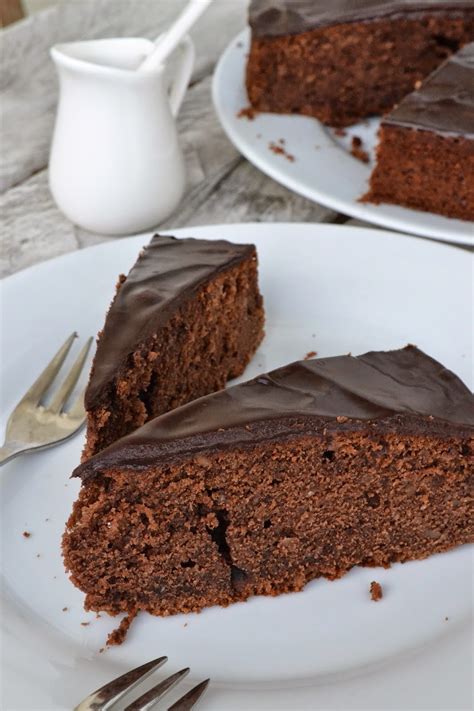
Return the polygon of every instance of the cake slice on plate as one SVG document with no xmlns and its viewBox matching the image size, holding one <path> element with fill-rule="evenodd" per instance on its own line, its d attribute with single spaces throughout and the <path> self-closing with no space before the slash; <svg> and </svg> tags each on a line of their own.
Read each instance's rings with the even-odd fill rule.
<svg viewBox="0 0 474 711">
<path fill-rule="evenodd" d="M 87 439 L 83 457 L 87 458 L 143 424 L 149 419 L 198 397 L 222 388 L 228 380 L 242 373 L 263 337 L 264 316 L 262 298 L 258 290 L 257 256 L 254 245 L 234 244 L 223 240 L 179 239 L 168 236 L 155 235 L 127 276 L 121 276 L 102 331 L 99 335 L 97 349 L 85 398 L 87 413 Z"/>
<path fill-rule="evenodd" d="M 200 399 L 158 417 L 79 466 L 73 475 L 82 479 L 81 493 L 73 508 L 63 540 L 64 561 L 74 584 L 86 593 L 86 608 L 111 613 L 145 611 L 159 615 L 193 611 L 215 604 L 226 605 L 256 594 L 273 595 L 302 589 L 308 581 L 321 576 L 337 579 L 355 565 L 388 566 L 393 562 L 419 559 L 473 541 L 472 490 L 474 444 L 474 396 L 458 377 L 412 345 L 401 350 L 301 361 Z"/>
<path fill-rule="evenodd" d="M 452 53 L 474 38 L 474 5 L 470 0 L 316 0 L 251 0 L 249 14 L 252 37 L 246 79 L 249 100 L 255 110 L 310 115 L 331 126 L 347 126 L 365 117 L 387 112 Z"/>
<path fill-rule="evenodd" d="M 386 202 L 467 220 L 474 220 L 474 43 L 470 43 L 448 60 L 423 83 L 420 88 L 407 96 L 381 123 L 377 153 L 377 163 L 370 180 L 370 190 L 363 200 L 376 203 Z"/>
</svg>

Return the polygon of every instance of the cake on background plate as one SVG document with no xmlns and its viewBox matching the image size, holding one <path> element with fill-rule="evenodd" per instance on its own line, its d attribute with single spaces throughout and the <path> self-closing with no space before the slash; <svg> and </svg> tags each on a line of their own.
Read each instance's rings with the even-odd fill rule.
<svg viewBox="0 0 474 711">
<path fill-rule="evenodd" d="M 262 298 L 258 288 L 257 255 L 254 245 L 234 244 L 223 240 L 185 239 L 155 235 L 127 276 L 121 276 L 103 328 L 98 337 L 97 349 L 85 398 L 87 414 L 87 431 L 84 458 L 91 456 L 143 424 L 149 419 L 198 397 L 222 388 L 228 379 L 240 376 L 263 338 L 264 311 Z"/>
<path fill-rule="evenodd" d="M 154 419 L 78 467 L 73 474 L 83 481 L 63 538 L 64 561 L 73 583 L 86 593 L 86 609 L 129 613 L 129 619 L 141 609 L 159 615 L 196 611 L 211 605 L 227 605 L 256 594 L 273 595 L 302 589 L 308 581 L 318 577 L 337 578 L 356 565 L 389 566 L 392 562 L 419 559 L 474 541 L 472 489 L 474 446 L 474 396 L 458 377 L 412 345 L 400 350 L 301 361 L 195 401 Z"/>
<path fill-rule="evenodd" d="M 376 203 L 387 202 L 467 220 L 474 220 L 474 43 L 470 43 L 449 59 L 424 82 L 419 89 L 405 97 L 395 109 L 383 118 L 379 133 L 379 145 L 377 151 L 377 163 L 370 180 L 370 190 L 363 200 Z"/>
<path fill-rule="evenodd" d="M 252 108 L 261 111 L 302 114 L 312 116 L 329 125 L 337 127 L 348 126 L 366 117 L 387 112 L 447 58 L 465 44 L 474 40 L 474 3 L 470 0 L 250 0 L 249 16 L 252 37 L 245 82 Z"/>
</svg>

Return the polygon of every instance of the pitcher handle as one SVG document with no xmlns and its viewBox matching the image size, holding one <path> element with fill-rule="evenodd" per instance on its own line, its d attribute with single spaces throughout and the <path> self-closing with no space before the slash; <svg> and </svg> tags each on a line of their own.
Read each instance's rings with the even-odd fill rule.
<svg viewBox="0 0 474 711">
<path fill-rule="evenodd" d="M 171 84 L 169 98 L 171 110 L 173 117 L 177 116 L 186 92 L 191 76 L 194 65 L 195 55 L 194 45 L 190 37 L 186 35 L 178 46 L 177 51 L 182 54 L 177 61 L 177 65 L 174 78 Z"/>
</svg>

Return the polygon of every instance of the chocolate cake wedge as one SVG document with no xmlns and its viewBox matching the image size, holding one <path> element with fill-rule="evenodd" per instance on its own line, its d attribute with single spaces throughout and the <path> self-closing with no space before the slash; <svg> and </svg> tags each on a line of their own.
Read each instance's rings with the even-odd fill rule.
<svg viewBox="0 0 474 711">
<path fill-rule="evenodd" d="M 257 255 L 254 245 L 236 244 L 224 240 L 180 239 L 156 234 L 142 252 L 128 275 L 119 277 L 116 294 L 109 309 L 103 329 L 99 334 L 97 349 L 85 398 L 87 414 L 87 435 L 84 458 L 91 456 L 143 424 L 149 419 L 198 397 L 223 388 L 227 380 L 242 373 L 263 337 L 264 311 L 258 286 Z"/>
<path fill-rule="evenodd" d="M 474 4 L 469 0 L 250 0 L 249 19 L 252 35 L 246 75 L 247 92 L 252 108 L 262 111 L 311 115 L 328 125 L 339 127 L 350 125 L 365 117 L 387 112 L 447 58 L 465 44 L 474 40 Z"/>
<path fill-rule="evenodd" d="M 410 94 L 391 112 L 381 122 L 376 166 L 371 176 L 369 193 L 362 199 L 367 202 L 396 204 L 466 220 L 474 220 L 474 42 L 466 46 L 434 72 L 417 90 Z"/>
<path fill-rule="evenodd" d="M 472 509 L 474 449 L 474 396 L 458 377 L 412 345 L 400 350 L 301 361 L 200 399 L 157 418 L 79 466 L 73 474 L 83 481 L 63 538 L 64 561 L 74 584 L 86 593 L 86 608 L 111 613 L 145 611 L 158 615 L 195 611 L 210 605 L 227 605 L 256 594 L 271 595 L 302 589 L 308 581 L 318 577 L 337 578 L 356 565 L 389 566 L 392 562 L 419 559 L 474 541 Z"/>
</svg>

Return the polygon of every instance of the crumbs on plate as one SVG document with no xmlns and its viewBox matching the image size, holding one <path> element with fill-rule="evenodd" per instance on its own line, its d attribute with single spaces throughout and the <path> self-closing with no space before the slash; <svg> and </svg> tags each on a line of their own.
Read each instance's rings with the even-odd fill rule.
<svg viewBox="0 0 474 711">
<path fill-rule="evenodd" d="M 357 136 L 353 136 L 351 144 L 351 155 L 357 159 L 364 163 L 369 163 L 369 153 L 362 148 L 363 142 L 361 138 Z"/>
<path fill-rule="evenodd" d="M 383 590 L 381 584 L 375 581 L 372 581 L 370 585 L 370 589 L 371 599 L 374 601 L 379 601 L 383 596 Z"/>
<path fill-rule="evenodd" d="M 249 106 L 241 109 L 237 114 L 237 118 L 246 118 L 250 121 L 255 119 L 256 113 L 257 113 L 253 107 Z"/>
<path fill-rule="evenodd" d="M 291 154 L 287 152 L 283 146 L 284 139 L 279 139 L 280 143 L 270 142 L 268 147 L 271 151 L 277 155 L 281 155 L 285 157 L 288 161 L 293 162 L 295 161 L 295 157 Z"/>
</svg>

